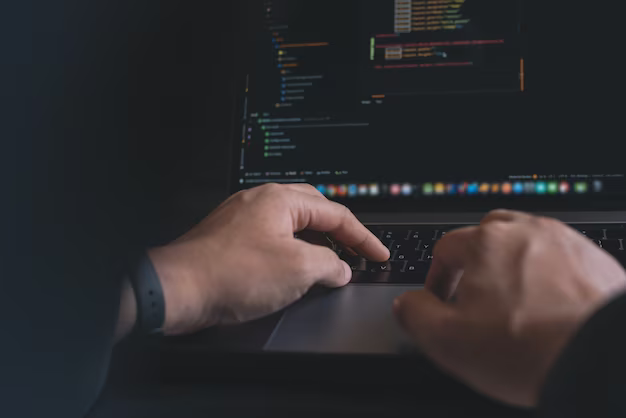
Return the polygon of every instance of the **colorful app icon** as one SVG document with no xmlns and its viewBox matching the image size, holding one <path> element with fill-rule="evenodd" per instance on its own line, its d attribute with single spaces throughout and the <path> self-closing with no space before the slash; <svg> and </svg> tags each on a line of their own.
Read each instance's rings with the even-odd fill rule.
<svg viewBox="0 0 626 418">
<path fill-rule="evenodd" d="M 393 196 L 399 196 L 401 193 L 402 192 L 401 187 L 399 184 L 392 184 L 390 188 L 390 194 Z"/>
<path fill-rule="evenodd" d="M 470 195 L 476 195 L 479 191 L 479 187 L 478 183 L 472 183 L 468 185 L 467 190 L 467 194 Z"/>
<path fill-rule="evenodd" d="M 358 189 L 357 185 L 353 184 L 352 184 L 348 186 L 348 196 L 351 197 L 356 197 L 358 194 Z"/>
<path fill-rule="evenodd" d="M 546 194 L 547 190 L 547 184 L 544 182 L 537 182 L 536 185 L 536 193 L 541 195 Z"/>
<path fill-rule="evenodd" d="M 316 187 L 319 192 L 324 195 L 327 195 L 327 189 L 325 185 L 318 185 Z"/>
<path fill-rule="evenodd" d="M 436 183 L 435 186 L 435 194 L 438 195 L 444 195 L 446 191 L 446 186 L 442 183 Z"/>
<path fill-rule="evenodd" d="M 495 183 L 491 185 L 491 193 L 494 194 L 498 194 L 500 192 L 501 186 L 499 183 Z"/>
<path fill-rule="evenodd" d="M 368 194 L 368 186 L 366 185 L 359 185 L 358 188 L 358 195 L 361 196 L 367 196 Z"/>
<path fill-rule="evenodd" d="M 513 185 L 510 183 L 506 182 L 502 184 L 502 193 L 506 195 L 510 195 L 513 191 Z"/>
<path fill-rule="evenodd" d="M 348 192 L 348 186 L 346 185 L 339 185 L 337 191 L 338 196 L 341 197 L 346 197 Z"/>
<path fill-rule="evenodd" d="M 334 185 L 328 185 L 327 188 L 327 196 L 333 198 L 331 197 L 335 197 L 337 194 L 337 187 Z"/>
<path fill-rule="evenodd" d="M 517 195 L 523 194 L 524 192 L 524 184 L 520 182 L 517 182 L 513 184 L 513 193 Z"/>
<path fill-rule="evenodd" d="M 413 185 L 407 183 L 402 186 L 402 194 L 405 196 L 411 196 L 413 193 Z"/>
<path fill-rule="evenodd" d="M 576 193 L 581 194 L 587 193 L 588 191 L 588 186 L 587 182 L 577 182 L 575 185 L 575 189 Z"/>
<path fill-rule="evenodd" d="M 380 189 L 378 184 L 370 184 L 369 188 L 369 192 L 370 196 L 374 197 L 379 196 L 380 192 Z"/>
<path fill-rule="evenodd" d="M 599 180 L 595 180 L 593 183 L 593 188 L 594 192 L 599 193 L 603 191 L 603 182 Z"/>
<path fill-rule="evenodd" d="M 468 183 L 462 183 L 458 185 L 458 193 L 461 195 L 463 195 L 467 193 L 468 185 Z"/>
<path fill-rule="evenodd" d="M 424 183 L 422 187 L 422 193 L 425 195 L 432 195 L 434 192 L 434 188 L 432 183 Z"/>
<path fill-rule="evenodd" d="M 547 185 L 547 190 L 549 194 L 557 194 L 559 191 L 559 186 L 558 182 L 549 182 Z"/>
<path fill-rule="evenodd" d="M 564 181 L 562 182 L 561 182 L 559 186 L 559 190 L 561 194 L 568 194 L 570 191 L 570 186 L 569 182 Z"/>
<path fill-rule="evenodd" d="M 487 183 L 482 183 L 480 186 L 479 192 L 482 194 L 488 194 L 491 188 L 491 185 Z"/>
<path fill-rule="evenodd" d="M 449 195 L 456 195 L 458 190 L 457 185 L 455 184 L 448 184 L 446 187 L 448 196 Z"/>
<path fill-rule="evenodd" d="M 533 182 L 528 182 L 524 183 L 524 193 L 527 194 L 534 194 L 536 191 L 536 184 Z"/>
</svg>

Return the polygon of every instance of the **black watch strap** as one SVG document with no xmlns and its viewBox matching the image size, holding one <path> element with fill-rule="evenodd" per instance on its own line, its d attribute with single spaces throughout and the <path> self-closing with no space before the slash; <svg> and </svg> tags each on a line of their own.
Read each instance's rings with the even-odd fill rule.
<svg viewBox="0 0 626 418">
<path fill-rule="evenodd" d="M 135 333 L 141 335 L 160 335 L 165 321 L 165 300 L 160 280 L 152 263 L 147 255 L 143 255 L 137 264 L 136 263 L 130 274 L 130 281 L 135 294 L 137 305 L 137 320 L 135 328 Z"/>
</svg>

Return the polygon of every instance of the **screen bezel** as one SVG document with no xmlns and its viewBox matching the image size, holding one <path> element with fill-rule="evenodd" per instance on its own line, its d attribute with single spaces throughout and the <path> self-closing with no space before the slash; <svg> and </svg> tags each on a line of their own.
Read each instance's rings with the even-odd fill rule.
<svg viewBox="0 0 626 418">
<path fill-rule="evenodd" d="M 336 201 L 349 207 L 354 213 L 433 213 L 437 212 L 452 213 L 483 212 L 499 208 L 504 208 L 527 211 L 560 212 L 570 212 L 593 211 L 603 212 L 626 210 L 626 196 L 598 195 L 579 195 L 530 197 L 498 196 L 478 196 L 474 197 L 460 196 L 434 196 L 410 198 L 404 197 L 335 199 Z M 233 111 L 231 121 L 230 137 L 228 189 L 231 195 L 242 189 L 239 183 L 239 166 L 240 150 L 241 116 L 244 110 L 244 103 L 246 84 L 246 76 L 254 66 L 253 59 L 254 54 L 241 53 L 235 55 L 233 65 L 233 87 L 234 95 L 232 105 Z M 255 3 L 261 4 L 261 0 L 238 0 L 235 8 L 237 17 L 232 46 L 237 50 L 247 52 L 252 50 L 253 28 L 258 29 L 259 22 L 255 22 L 251 5 Z"/>
</svg>

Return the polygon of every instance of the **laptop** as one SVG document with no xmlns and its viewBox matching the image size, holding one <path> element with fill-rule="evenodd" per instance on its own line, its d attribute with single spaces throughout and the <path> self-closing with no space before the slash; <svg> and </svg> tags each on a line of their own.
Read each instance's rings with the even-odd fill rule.
<svg viewBox="0 0 626 418">
<path fill-rule="evenodd" d="M 236 100 L 233 118 L 231 192 L 271 183 L 310 183 L 328 198 L 348 206 L 392 252 L 389 263 L 375 263 L 337 251 L 353 268 L 353 281 L 341 290 L 317 290 L 286 310 L 266 343 L 265 350 L 272 352 L 312 353 L 389 354 L 411 352 L 415 349 L 399 328 L 391 313 L 392 300 L 405 292 L 422 288 L 433 257 L 432 249 L 450 230 L 478 223 L 490 209 L 507 208 L 543 214 L 565 221 L 626 264 L 626 166 L 611 159 L 616 126 L 607 115 L 605 102 L 598 100 L 598 66 L 582 59 L 571 65 L 578 44 L 561 42 L 568 29 L 556 29 L 545 8 L 535 15 L 524 0 L 252 0 L 242 2 L 238 17 L 241 28 L 236 49 Z"/>
</svg>

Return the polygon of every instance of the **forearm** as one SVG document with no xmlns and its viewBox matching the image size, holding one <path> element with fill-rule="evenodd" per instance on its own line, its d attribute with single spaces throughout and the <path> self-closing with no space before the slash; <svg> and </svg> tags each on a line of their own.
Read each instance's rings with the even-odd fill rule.
<svg viewBox="0 0 626 418">
<path fill-rule="evenodd" d="M 126 278 L 123 282 L 121 293 L 120 305 L 118 319 L 116 327 L 115 339 L 116 343 L 120 341 L 130 333 L 134 327 L 137 319 L 137 308 L 135 296 L 133 289 L 128 278 Z"/>
</svg>

